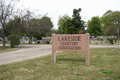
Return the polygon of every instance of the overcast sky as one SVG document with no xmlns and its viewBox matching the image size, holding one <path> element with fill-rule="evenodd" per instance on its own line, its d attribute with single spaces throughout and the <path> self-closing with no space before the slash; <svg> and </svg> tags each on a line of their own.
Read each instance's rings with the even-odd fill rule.
<svg viewBox="0 0 120 80">
<path fill-rule="evenodd" d="M 73 9 L 77 8 L 75 9 L 81 8 L 82 10 L 80 14 L 81 15 L 83 20 L 87 22 L 90 19 L 94 16 L 98 16 L 100 17 L 108 10 L 116 11 L 120 11 L 120 0 L 20 0 L 20 5 L 24 5 L 25 8 L 30 8 L 32 10 L 39 10 L 38 13 L 43 15 L 44 14 L 48 13 L 48 17 L 50 17 L 51 18 L 54 25 L 55 30 L 56 29 L 58 28 L 57 24 L 58 22 L 59 16 L 64 16 L 62 15 L 68 14 L 71 18 L 73 13 Z"/>
</svg>

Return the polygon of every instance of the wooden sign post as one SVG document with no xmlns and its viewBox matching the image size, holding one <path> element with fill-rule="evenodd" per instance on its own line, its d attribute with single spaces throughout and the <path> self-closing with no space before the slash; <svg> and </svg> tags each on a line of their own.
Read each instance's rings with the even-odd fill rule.
<svg viewBox="0 0 120 80">
<path fill-rule="evenodd" d="M 90 61 L 89 56 L 90 58 L 89 45 L 89 33 L 85 34 L 66 34 L 68 35 L 54 34 L 53 32 L 52 37 L 52 62 L 55 63 L 56 63 L 56 51 L 74 51 L 85 52 L 86 54 L 85 58 L 85 62 L 86 66 L 89 66 Z"/>
</svg>

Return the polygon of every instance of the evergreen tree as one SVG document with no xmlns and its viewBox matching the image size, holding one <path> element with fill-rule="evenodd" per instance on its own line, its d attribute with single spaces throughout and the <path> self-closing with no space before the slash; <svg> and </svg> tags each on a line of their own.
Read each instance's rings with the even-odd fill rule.
<svg viewBox="0 0 120 80">
<path fill-rule="evenodd" d="M 74 9 L 73 12 L 72 18 L 66 15 L 59 18 L 58 25 L 59 26 L 58 31 L 60 34 L 78 34 L 80 30 L 83 30 L 84 32 L 84 23 L 85 23 L 82 19 L 81 21 L 80 11 L 81 13 L 81 8 L 77 9 Z"/>
</svg>

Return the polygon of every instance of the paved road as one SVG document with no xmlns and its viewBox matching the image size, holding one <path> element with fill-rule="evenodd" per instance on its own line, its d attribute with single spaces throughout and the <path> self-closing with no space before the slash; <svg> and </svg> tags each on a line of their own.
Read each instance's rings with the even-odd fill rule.
<svg viewBox="0 0 120 80">
<path fill-rule="evenodd" d="M 14 62 L 25 60 L 39 57 L 44 56 L 50 54 L 51 54 L 51 45 L 31 45 L 33 46 L 29 45 L 20 45 L 20 47 L 19 45 L 20 49 L 16 51 L 1 53 L 0 54 L 0 65 Z"/>
<path fill-rule="evenodd" d="M 19 45 L 20 49 L 16 51 L 1 53 L 0 54 L 0 65 L 5 64 L 6 64 L 14 62 L 21 61 L 25 60 L 39 57 L 44 56 L 50 54 L 51 54 L 51 47 L 53 46 L 49 45 L 20 45 L 20 47 Z M 90 48 L 117 48 L 117 46 L 95 46 L 97 45 L 93 46 L 95 45 L 90 45 Z M 2 46 L 1 44 L 0 46 Z"/>
<path fill-rule="evenodd" d="M 118 48 L 118 46 L 116 45 L 109 45 L 111 46 L 105 45 L 90 45 L 90 48 Z"/>
</svg>

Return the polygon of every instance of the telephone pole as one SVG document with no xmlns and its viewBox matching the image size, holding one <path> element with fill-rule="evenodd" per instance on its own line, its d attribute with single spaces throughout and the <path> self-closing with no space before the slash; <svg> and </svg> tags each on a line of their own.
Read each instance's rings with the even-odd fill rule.
<svg viewBox="0 0 120 80">
<path fill-rule="evenodd" d="M 119 48 L 119 20 L 118 22 L 117 30 L 118 36 L 118 50 Z"/>
</svg>

